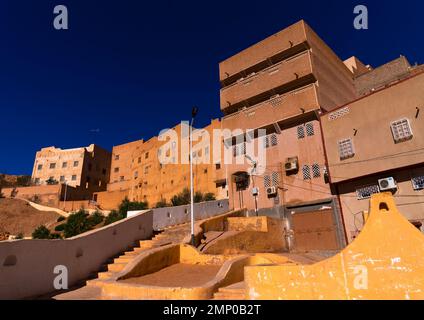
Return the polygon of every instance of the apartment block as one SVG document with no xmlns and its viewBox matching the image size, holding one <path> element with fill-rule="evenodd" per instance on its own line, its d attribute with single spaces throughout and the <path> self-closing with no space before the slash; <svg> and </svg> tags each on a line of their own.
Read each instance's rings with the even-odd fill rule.
<svg viewBox="0 0 424 320">
<path fill-rule="evenodd" d="M 221 100 L 221 109 L 224 114 L 222 121 L 224 128 L 232 130 L 266 129 L 268 136 L 266 174 L 256 178 L 255 186 L 259 188 L 259 208 L 271 208 L 277 205 L 291 205 L 331 198 L 330 187 L 324 182 L 325 166 L 325 158 L 319 122 L 319 112 L 330 110 L 357 97 L 352 72 L 303 20 L 219 63 L 220 64 Z M 244 165 L 229 165 L 226 169 L 227 173 L 225 177 L 229 185 L 230 199 L 234 208 L 248 207 L 251 211 L 254 207 L 254 199 L 251 194 L 253 186 L 252 181 L 247 188 L 240 188 L 235 181 L 247 174 L 248 162 Z M 226 144 L 237 150 L 243 150 L 244 146 L 237 146 L 233 141 Z M 267 191 L 272 186 L 272 195 Z"/>
<path fill-rule="evenodd" d="M 424 90 L 424 69 L 420 73 L 411 72 L 409 76 L 382 88 L 373 90 L 369 94 L 321 116 L 321 120 L 326 151 L 328 159 L 329 177 L 334 193 L 339 194 L 348 241 L 352 241 L 362 229 L 368 210 L 369 199 L 372 194 L 380 192 L 392 192 L 399 207 L 409 220 L 420 229 L 424 220 L 424 163 L 423 159 L 424 141 Z"/>
<path fill-rule="evenodd" d="M 62 149 L 54 147 L 50 147 L 44 148 L 37 152 L 32 173 L 32 180 L 35 185 L 60 184 L 66 184 L 72 187 L 77 187 L 88 190 L 90 192 L 96 192 L 106 190 L 106 186 L 109 180 L 111 157 L 110 152 L 94 144 L 87 147 L 68 149 Z"/>
<path fill-rule="evenodd" d="M 188 159 L 182 159 L 184 142 L 188 152 L 188 136 L 184 137 L 181 124 L 171 128 L 175 134 L 173 140 L 167 138 L 162 142 L 157 135 L 146 141 L 141 140 L 114 147 L 112 152 L 111 177 L 106 192 L 95 193 L 95 198 L 101 207 L 107 209 L 115 209 L 124 198 L 134 201 L 147 201 L 150 207 L 154 207 L 160 200 L 171 204 L 171 198 L 190 186 L 190 170 Z M 204 160 L 194 164 L 193 171 L 195 192 L 212 193 L 218 199 L 228 198 L 226 185 L 217 183 L 216 166 L 212 161 L 212 151 L 210 145 L 203 145 L 201 135 L 206 132 L 211 139 L 213 135 L 213 129 L 221 129 L 221 123 L 219 119 L 214 119 L 207 127 L 193 131 L 193 158 L 200 157 Z M 170 154 L 166 155 L 172 158 L 172 163 L 162 164 L 159 158 L 162 151 Z M 165 145 L 172 145 L 166 150 Z"/>
</svg>

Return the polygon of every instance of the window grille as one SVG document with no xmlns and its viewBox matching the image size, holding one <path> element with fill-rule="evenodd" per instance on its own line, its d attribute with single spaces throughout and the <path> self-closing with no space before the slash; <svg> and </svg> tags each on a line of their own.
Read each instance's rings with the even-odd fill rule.
<svg viewBox="0 0 424 320">
<path fill-rule="evenodd" d="M 341 160 L 346 160 L 344 159 L 352 158 L 355 154 L 353 143 L 352 139 L 346 139 L 339 141 L 339 155 Z"/>
<path fill-rule="evenodd" d="M 363 187 L 356 190 L 358 200 L 367 199 L 369 199 L 373 193 L 374 194 L 375 194 L 380 192 L 379 187 L 378 185 L 372 185 L 364 187 Z"/>
<path fill-rule="evenodd" d="M 337 110 L 334 112 L 330 113 L 328 119 L 331 121 L 335 120 L 344 116 L 350 113 L 350 111 L 349 107 L 344 107 L 344 108 Z"/>
<path fill-rule="evenodd" d="M 316 178 L 317 178 L 321 176 L 321 173 L 319 164 L 314 164 L 312 165 L 312 169 L 313 177 Z"/>
<path fill-rule="evenodd" d="M 418 190 L 423 190 L 424 188 L 424 176 L 420 176 L 412 178 L 413 189 L 417 191 Z"/>
<path fill-rule="evenodd" d="M 302 139 L 306 137 L 305 136 L 304 126 L 298 126 L 297 129 L 297 135 L 298 139 Z"/>
<path fill-rule="evenodd" d="M 269 175 L 265 175 L 264 178 L 264 186 L 266 190 L 268 188 L 271 187 L 271 179 Z"/>
<path fill-rule="evenodd" d="M 391 123 L 391 128 L 393 136 L 395 143 L 397 143 L 405 141 L 411 139 L 413 136 L 410 124 L 408 119 L 400 119 L 402 120 L 395 121 Z"/>
<path fill-rule="evenodd" d="M 305 125 L 306 129 L 307 136 L 314 136 L 315 132 L 314 131 L 314 124 L 312 123 L 308 123 Z"/>
<path fill-rule="evenodd" d="M 274 186 L 278 187 L 279 185 L 279 174 L 278 172 L 274 172 L 271 174 L 272 186 Z"/>
<path fill-rule="evenodd" d="M 268 148 L 272 146 L 277 146 L 278 144 L 278 138 L 276 134 L 275 133 L 270 135 L 269 135 L 265 137 L 265 147 Z"/>
<path fill-rule="evenodd" d="M 303 179 L 306 180 L 311 180 L 311 174 L 310 167 L 309 165 L 305 165 L 302 167 Z"/>
</svg>

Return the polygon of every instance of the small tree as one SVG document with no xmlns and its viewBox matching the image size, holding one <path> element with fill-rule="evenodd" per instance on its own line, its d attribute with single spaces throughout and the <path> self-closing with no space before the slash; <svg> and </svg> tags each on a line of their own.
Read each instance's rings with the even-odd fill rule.
<svg viewBox="0 0 424 320">
<path fill-rule="evenodd" d="M 36 228 L 32 234 L 32 238 L 35 239 L 49 239 L 51 238 L 51 234 L 49 229 L 43 225 L 42 225 L 37 228 Z"/>
<path fill-rule="evenodd" d="M 100 211 L 96 211 L 88 218 L 90 226 L 93 227 L 103 222 L 104 220 L 104 216 Z"/>
<path fill-rule="evenodd" d="M 15 237 L 15 240 L 20 240 L 24 238 L 24 234 L 22 232 L 18 233 Z"/>
<path fill-rule="evenodd" d="M 90 230 L 91 228 L 90 222 L 88 218 L 88 215 L 84 209 L 80 209 L 78 212 L 74 213 L 69 216 L 64 228 L 64 236 L 67 238 L 75 236 Z"/>
<path fill-rule="evenodd" d="M 123 219 L 126 217 L 119 212 L 115 210 L 112 210 L 109 215 L 105 218 L 104 226 L 105 224 L 105 226 L 113 223 Z"/>
<path fill-rule="evenodd" d="M 127 216 L 127 212 L 129 211 L 142 210 L 148 209 L 148 203 L 146 202 L 132 202 L 127 198 L 125 198 L 119 206 L 118 211 L 124 218 Z"/>
<path fill-rule="evenodd" d="M 58 181 L 51 177 L 47 180 L 46 179 L 46 184 L 49 185 L 57 185 L 58 183 Z"/>
</svg>

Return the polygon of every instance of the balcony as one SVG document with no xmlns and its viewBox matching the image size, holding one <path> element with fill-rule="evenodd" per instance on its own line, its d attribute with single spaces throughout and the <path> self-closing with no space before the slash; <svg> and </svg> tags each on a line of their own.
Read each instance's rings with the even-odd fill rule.
<svg viewBox="0 0 424 320">
<path fill-rule="evenodd" d="M 220 100 L 221 110 L 224 110 L 230 107 L 236 107 L 244 105 L 245 103 L 252 104 L 260 102 L 281 91 L 287 91 L 293 87 L 305 85 L 302 81 L 312 75 L 311 53 L 308 51 L 290 58 L 250 76 L 222 89 L 221 90 Z"/>
<path fill-rule="evenodd" d="M 306 25 L 304 21 L 299 21 L 291 26 L 265 39 L 235 55 L 220 63 L 220 82 L 227 83 L 233 81 L 232 79 L 237 78 L 239 74 L 250 69 L 279 54 L 284 53 L 291 54 L 299 50 L 299 46 L 305 48 L 307 39 L 306 34 Z"/>
<path fill-rule="evenodd" d="M 252 107 L 224 117 L 222 121 L 223 123 L 223 128 L 227 128 L 233 130 L 237 128 L 243 130 L 264 127 L 273 123 L 294 117 L 320 108 L 317 96 L 317 88 L 315 84 L 312 84 L 307 86 L 261 103 Z"/>
</svg>

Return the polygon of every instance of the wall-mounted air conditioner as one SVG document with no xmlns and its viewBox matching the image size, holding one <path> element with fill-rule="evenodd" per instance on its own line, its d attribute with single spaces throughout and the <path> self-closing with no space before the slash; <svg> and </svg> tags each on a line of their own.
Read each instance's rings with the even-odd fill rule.
<svg viewBox="0 0 424 320">
<path fill-rule="evenodd" d="M 274 187 L 268 187 L 266 190 L 268 197 L 276 196 L 278 194 L 278 190 L 277 187 L 273 186 Z"/>
<path fill-rule="evenodd" d="M 379 187 L 380 191 L 389 191 L 396 190 L 397 188 L 397 184 L 394 178 L 393 177 L 389 177 L 387 178 L 386 178 L 378 180 Z"/>
<path fill-rule="evenodd" d="M 298 157 L 291 157 L 293 158 L 288 158 L 286 162 L 285 163 L 284 168 L 286 173 L 289 174 L 297 172 L 299 170 L 299 166 Z"/>
</svg>

